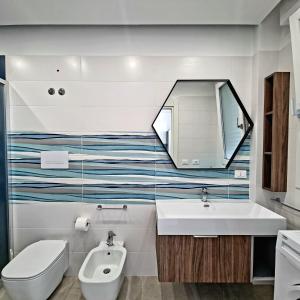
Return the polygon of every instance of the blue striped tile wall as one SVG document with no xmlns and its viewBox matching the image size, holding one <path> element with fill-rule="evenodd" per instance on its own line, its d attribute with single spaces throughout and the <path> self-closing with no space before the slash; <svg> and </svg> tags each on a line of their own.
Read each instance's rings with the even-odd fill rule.
<svg viewBox="0 0 300 300">
<path fill-rule="evenodd" d="M 73 135 L 72 134 L 30 133 L 11 133 L 9 139 L 9 174 L 11 190 L 10 201 L 54 201 L 71 202 L 122 203 L 152 204 L 157 199 L 195 199 L 199 198 L 200 189 L 205 186 L 209 188 L 209 198 L 214 199 L 249 199 L 249 179 L 238 180 L 234 178 L 234 170 L 238 168 L 249 171 L 249 147 L 250 139 L 246 140 L 236 158 L 228 170 L 179 170 L 175 168 L 161 144 L 153 133 L 128 133 L 89 135 Z M 66 170 L 46 170 L 40 168 L 40 152 L 48 150 L 57 151 L 69 151 L 70 167 Z"/>
</svg>

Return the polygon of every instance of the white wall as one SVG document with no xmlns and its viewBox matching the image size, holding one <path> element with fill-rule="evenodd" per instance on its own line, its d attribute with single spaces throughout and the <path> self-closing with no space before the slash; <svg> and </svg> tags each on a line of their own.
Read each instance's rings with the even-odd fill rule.
<svg viewBox="0 0 300 300">
<path fill-rule="evenodd" d="M 13 205 L 13 226 L 14 224 L 13 236 L 14 252 L 16 254 L 30 244 L 42 239 L 65 239 L 69 241 L 70 247 L 70 267 L 67 274 L 72 276 L 76 276 L 87 254 L 90 250 L 98 245 L 101 240 L 106 240 L 108 231 L 113 230 L 117 235 L 115 239 L 125 241 L 125 245 L 128 252 L 125 268 L 126 275 L 131 276 L 154 276 L 157 272 L 156 263 L 155 240 L 156 233 L 155 220 L 155 206 L 149 205 L 130 205 L 127 211 L 96 211 L 96 204 L 74 203 L 47 203 L 30 203 Z M 85 216 L 90 218 L 91 222 L 91 226 L 89 232 L 78 232 L 74 230 L 74 222 L 77 216 Z"/>
<path fill-rule="evenodd" d="M 284 204 L 299 209 L 300 205 L 299 197 L 295 188 L 295 183 L 296 173 L 299 168 L 297 161 L 296 143 L 299 138 L 300 126 L 300 120 L 293 115 L 292 108 L 292 100 L 294 96 L 294 85 L 293 70 L 291 46 L 289 28 L 288 26 L 280 26 L 280 11 L 281 7 L 277 7 L 265 20 L 257 29 L 257 42 L 258 50 L 253 62 L 253 90 L 256 91 L 253 98 L 252 107 L 252 114 L 255 125 L 253 135 L 253 143 L 251 164 L 252 176 L 250 180 L 252 197 L 258 202 L 279 213 L 287 217 L 289 228 L 300 228 L 300 216 L 299 212 L 281 204 L 269 199 L 279 197 Z M 291 73 L 290 88 L 290 105 L 289 128 L 288 161 L 288 172 L 287 193 L 272 193 L 262 189 L 262 161 L 263 121 L 263 86 L 264 78 L 276 71 L 286 71 Z M 285 7 L 287 1 L 281 3 Z"/>
<path fill-rule="evenodd" d="M 82 56 L 64 57 L 9 56 L 7 60 L 7 78 L 10 83 L 10 131 L 29 131 L 81 133 L 97 133 L 111 131 L 136 131 L 149 132 L 153 121 L 176 79 L 181 78 L 197 79 L 218 78 L 230 78 L 246 106 L 250 108 L 251 98 L 251 90 L 248 85 L 251 78 L 252 58 L 248 56 L 222 56 L 208 57 L 204 56 L 194 57 L 190 56 L 156 57 L 145 56 L 95 57 Z M 139 206 L 130 206 L 127 214 L 120 219 L 119 215 L 107 215 L 97 213 L 93 204 L 32 203 L 14 205 L 13 223 L 14 229 L 14 249 L 16 253 L 32 242 L 42 238 L 67 238 L 71 243 L 71 262 L 70 275 L 75 275 L 88 251 L 104 238 L 108 229 L 114 229 L 119 239 L 124 239 L 129 250 L 126 275 L 156 275 L 155 234 L 155 207 L 151 205 Z M 86 215 L 92 218 L 92 230 L 85 234 L 77 234 L 73 228 L 73 221 L 77 215 Z M 51 87 L 56 89 L 63 87 L 66 91 L 65 96 L 49 96 L 47 90 Z M 37 219 L 31 217 L 37 215 Z"/>
<path fill-rule="evenodd" d="M 74 25 L 83 24 L 81 25 L 94 24 L 102 25 L 109 24 L 113 25 L 134 24 L 147 24 L 151 25 L 158 24 L 180 24 L 184 25 L 191 24 L 244 24 L 258 24 L 280 0 L 264 0 L 262 4 L 260 0 L 213 0 L 209 1 L 203 0 L 191 0 L 187 3 L 183 0 L 166 0 L 162 1 L 132 0 L 113 1 L 97 0 L 88 0 L 88 6 L 85 2 L 78 0 L 53 0 L 49 2 L 34 0 L 28 0 L 26 2 L 16 2 L 8 0 L 1 0 L 0 25 L 49 25 L 69 24 Z"/>
<path fill-rule="evenodd" d="M 279 27 L 279 11 L 275 10 L 256 30 L 250 27 L 136 27 L 132 28 L 90 27 L 58 27 L 54 28 L 44 27 L 14 27 L 0 28 L 0 53 L 8 55 L 67 55 L 68 57 L 16 57 L 8 59 L 8 78 L 10 82 L 11 101 L 10 106 L 12 130 L 32 130 L 69 132 L 136 131 L 149 131 L 155 116 L 176 79 L 230 79 L 254 121 L 254 129 L 252 142 L 250 192 L 251 198 L 288 217 L 289 226 L 300 228 L 300 215 L 295 211 L 268 199 L 274 195 L 261 189 L 262 126 L 263 82 L 264 77 L 275 71 L 292 71 L 288 29 Z M 70 274 L 75 274 L 88 250 L 105 235 L 105 216 L 99 218 L 91 206 L 67 204 L 60 207 L 55 204 L 36 204 L 31 207 L 24 205 L 14 206 L 15 250 L 18 251 L 31 242 L 41 237 L 58 238 L 68 237 L 72 244 L 72 266 Z M 155 243 L 155 209 L 151 206 L 143 206 L 144 212 L 138 207 L 131 210 L 132 214 L 122 222 L 113 220 L 106 226 L 113 227 L 119 237 L 126 240 L 131 251 L 128 262 L 127 274 L 136 275 L 156 275 L 155 251 L 152 247 Z M 292 195 L 295 160 L 295 138 L 299 131 L 299 120 L 291 116 L 289 135 L 289 192 L 283 196 Z M 72 230 L 73 219 L 80 214 L 92 215 L 97 225 L 88 235 L 79 235 Z M 49 87 L 66 88 L 66 94 L 63 98 L 57 95 L 51 97 L 46 93 Z M 48 219 L 49 215 L 58 217 L 55 224 Z M 37 221 L 31 217 L 33 212 L 39 217 Z M 140 237 L 141 243 L 136 244 L 136 237 Z M 99 57 L 88 57 L 94 55 Z"/>
<path fill-rule="evenodd" d="M 93 55 L 116 56 L 124 55 L 167 56 L 248 56 L 254 53 L 253 41 L 254 39 L 254 27 L 246 26 L 133 26 L 129 27 L 123 26 L 104 26 L 100 27 L 94 26 L 79 26 L 75 27 L 61 26 L 52 27 L 42 26 L 9 26 L 7 27 L 0 27 L 0 54 L 13 55 Z"/>
<path fill-rule="evenodd" d="M 13 27 L 0 29 L 0 52 L 7 55 L 7 78 L 10 83 L 10 131 L 77 132 L 83 133 L 117 131 L 135 131 L 149 132 L 155 117 L 173 85 L 177 79 L 230 79 L 247 109 L 251 109 L 252 93 L 251 88 L 254 29 L 249 27 L 158 27 L 110 28 L 84 27 L 28 28 Z M 88 251 L 104 238 L 108 229 L 114 229 L 119 239 L 124 239 L 129 250 L 126 275 L 156 275 L 155 236 L 155 207 L 151 205 L 129 207 L 128 214 L 123 216 L 97 213 L 93 204 L 34 203 L 13 205 L 14 249 L 16 253 L 32 242 L 42 238 L 67 238 L 71 243 L 71 262 L 70 275 L 75 275 Z M 73 229 L 73 222 L 78 215 L 86 215 L 92 218 L 92 229 L 86 234 L 76 233 Z M 51 87 L 56 89 L 63 87 L 66 91 L 65 96 L 49 96 L 47 90 Z"/>
<path fill-rule="evenodd" d="M 250 109 L 251 91 L 247 84 L 251 79 L 251 57 L 130 57 L 64 57 L 59 59 L 51 57 L 7 57 L 7 77 L 11 85 L 10 91 L 11 97 L 11 122 L 10 127 L 12 131 L 50 131 L 69 132 L 114 131 L 151 131 L 151 124 L 177 78 L 199 79 L 230 78 L 246 107 Z M 55 95 L 51 97 L 47 92 L 50 87 L 58 88 L 62 87 L 67 91 L 64 96 Z"/>
<path fill-rule="evenodd" d="M 252 118 L 254 122 L 254 128 L 252 134 L 252 143 L 250 163 L 250 190 L 251 198 L 261 203 L 262 203 L 267 194 L 262 188 L 262 161 L 263 121 L 264 87 L 264 78 L 277 70 L 278 60 L 278 52 L 280 40 L 280 26 L 278 22 L 279 16 L 279 12 L 278 9 L 272 12 L 257 28 L 256 35 L 256 47 L 257 51 L 253 58 L 252 88 L 253 92 L 253 100 L 251 104 Z"/>
</svg>

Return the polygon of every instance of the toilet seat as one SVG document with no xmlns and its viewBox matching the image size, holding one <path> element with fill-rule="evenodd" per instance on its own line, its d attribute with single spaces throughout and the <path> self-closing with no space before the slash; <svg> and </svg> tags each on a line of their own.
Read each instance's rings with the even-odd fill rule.
<svg viewBox="0 0 300 300">
<path fill-rule="evenodd" d="M 2 274 L 2 278 L 6 280 L 27 280 L 34 279 L 42 275 L 50 269 L 53 264 L 63 255 L 66 245 L 66 241 L 56 240 L 43 240 L 32 244 L 27 247 L 21 252 L 3 269 Z"/>
<path fill-rule="evenodd" d="M 11 299 L 18 300 L 44 300 L 48 299 L 60 282 L 69 266 L 69 246 L 67 241 L 59 240 L 42 240 L 27 247 L 16 256 L 2 271 L 2 279 L 4 287 Z"/>
</svg>

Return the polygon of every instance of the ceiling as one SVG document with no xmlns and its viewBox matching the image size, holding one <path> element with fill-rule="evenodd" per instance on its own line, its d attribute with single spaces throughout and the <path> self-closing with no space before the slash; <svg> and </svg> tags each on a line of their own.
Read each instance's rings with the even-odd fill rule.
<svg viewBox="0 0 300 300">
<path fill-rule="evenodd" d="M 219 25 L 223 24 L 230 25 L 258 25 L 281 0 L 25 0 L 0 0 L 0 26 L 3 25 L 171 25 L 175 24 L 182 25 L 210 25 L 214 24 Z"/>
</svg>

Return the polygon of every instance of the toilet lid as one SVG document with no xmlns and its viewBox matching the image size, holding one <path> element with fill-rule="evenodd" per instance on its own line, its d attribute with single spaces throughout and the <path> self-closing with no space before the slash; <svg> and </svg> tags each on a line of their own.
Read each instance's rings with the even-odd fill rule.
<svg viewBox="0 0 300 300">
<path fill-rule="evenodd" d="M 27 247 L 22 251 L 11 261 L 8 264 L 2 271 L 2 277 L 8 279 L 28 279 L 37 276 L 42 273 L 54 263 L 64 250 L 66 246 L 66 241 L 60 240 L 42 240 L 32 244 Z"/>
</svg>

